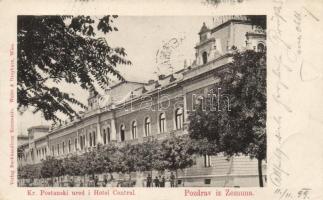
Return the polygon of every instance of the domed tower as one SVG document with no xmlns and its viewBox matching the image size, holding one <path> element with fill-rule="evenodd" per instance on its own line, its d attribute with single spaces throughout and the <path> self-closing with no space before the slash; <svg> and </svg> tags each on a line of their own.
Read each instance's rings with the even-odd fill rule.
<svg viewBox="0 0 323 200">
<path fill-rule="evenodd" d="M 213 24 L 210 29 L 204 22 L 201 28 L 199 33 L 199 43 L 195 46 L 196 52 L 196 61 L 194 62 L 197 66 L 206 65 L 211 61 L 220 57 L 223 55 L 232 53 L 237 50 L 242 51 L 248 49 L 252 49 L 256 51 L 265 51 L 266 47 L 266 42 L 265 44 L 266 37 L 265 30 L 261 29 L 257 26 L 246 16 L 239 16 L 230 15 L 226 16 L 220 16 L 213 18 Z"/>
<path fill-rule="evenodd" d="M 98 96 L 99 96 L 94 90 L 90 90 L 89 92 L 88 103 L 88 111 L 95 110 L 98 108 L 99 108 L 99 100 Z"/>
<path fill-rule="evenodd" d="M 204 22 L 198 34 L 199 34 L 200 41 L 199 42 L 196 46 L 195 48 L 196 50 L 196 55 L 197 65 L 202 65 L 207 63 L 210 59 L 210 54 L 212 50 L 212 45 L 213 47 L 215 39 L 211 37 L 211 33 L 210 29 L 206 26 L 205 22 Z"/>
</svg>

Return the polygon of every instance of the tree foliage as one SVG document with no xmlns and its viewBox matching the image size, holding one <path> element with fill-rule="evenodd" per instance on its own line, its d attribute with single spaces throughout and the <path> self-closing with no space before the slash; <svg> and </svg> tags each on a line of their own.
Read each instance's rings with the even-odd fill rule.
<svg viewBox="0 0 323 200">
<path fill-rule="evenodd" d="M 215 154 L 222 152 L 229 156 L 242 153 L 256 159 L 260 162 L 266 158 L 266 53 L 248 50 L 244 52 L 236 52 L 233 56 L 233 61 L 230 65 L 220 72 L 218 72 L 219 83 L 214 87 L 213 91 L 217 91 L 218 88 L 221 88 L 222 94 L 217 96 L 211 95 L 212 98 L 222 98 L 225 93 L 229 98 L 229 107 L 221 107 L 226 104 L 220 104 L 221 110 L 217 109 L 218 105 L 213 104 L 223 101 L 214 101 L 206 98 L 206 102 L 214 102 L 205 104 L 203 109 L 201 105 L 196 112 L 191 112 L 189 117 L 190 121 L 189 128 L 189 134 L 191 138 L 198 140 L 206 145 L 210 142 L 217 146 L 207 152 L 210 154 Z M 203 151 L 205 148 L 199 149 L 199 148 L 194 151 Z M 263 172 L 259 171 L 260 175 Z"/>
<path fill-rule="evenodd" d="M 157 150 L 159 150 L 159 142 L 156 140 L 151 140 L 153 141 L 148 141 L 141 143 L 137 145 L 138 151 L 138 158 L 136 164 L 136 170 L 139 171 L 151 171 L 153 168 L 154 170 L 154 163 L 157 162 L 158 162 L 158 154 L 161 153 Z"/>
<path fill-rule="evenodd" d="M 31 179 L 38 178 L 42 177 L 42 174 L 40 172 L 41 165 L 33 165 L 29 164 L 24 166 L 19 166 L 18 169 L 18 178 L 23 179 Z"/>
<path fill-rule="evenodd" d="M 117 17 L 108 15 L 96 20 L 88 16 L 18 16 L 18 53 L 18 87 L 17 89 L 18 109 L 22 111 L 27 108 L 33 108 L 33 112 L 41 112 L 46 120 L 61 121 L 57 114 L 62 113 L 72 119 L 79 116 L 74 107 L 87 108 L 76 97 L 68 93 L 62 91 L 58 86 L 62 82 L 79 85 L 82 89 L 91 90 L 98 94 L 97 85 L 103 88 L 108 85 L 112 74 L 121 80 L 125 80 L 116 69 L 118 64 L 126 65 L 131 64 L 126 58 L 125 48 L 119 47 L 112 48 L 105 39 L 97 37 L 97 33 L 107 34 L 118 29 L 112 24 Z"/>
<path fill-rule="evenodd" d="M 67 155 L 63 160 L 62 164 L 64 169 L 65 174 L 68 175 L 73 176 L 77 176 L 81 174 L 80 157 L 76 155 L 72 154 L 71 155 Z"/>
<path fill-rule="evenodd" d="M 160 142 L 160 144 L 158 147 L 158 153 L 155 157 L 154 166 L 155 169 L 160 170 L 165 170 L 176 171 L 179 169 L 183 169 L 189 167 L 193 165 L 195 161 L 190 152 L 192 152 L 191 149 L 190 142 L 188 137 L 179 137 L 173 136 L 171 137 L 166 139 Z"/>
<path fill-rule="evenodd" d="M 42 160 L 40 171 L 41 176 L 45 178 L 49 178 L 61 176 L 65 174 L 65 170 L 63 165 L 63 161 L 52 156 L 47 156 L 45 160 Z"/>
<path fill-rule="evenodd" d="M 27 178 L 36 177 L 39 172 L 43 178 L 51 178 L 66 175 L 76 176 L 83 175 L 81 176 L 88 175 L 94 177 L 95 174 L 108 173 L 125 173 L 129 174 L 132 172 L 157 170 L 161 171 L 168 170 L 175 171 L 189 167 L 194 164 L 193 150 L 192 143 L 189 137 L 177 137 L 173 136 L 173 137 L 160 141 L 154 140 L 136 144 L 127 144 L 119 146 L 113 143 L 104 146 L 100 145 L 89 149 L 81 155 L 71 154 L 68 155 L 64 158 L 60 159 L 50 156 L 43 160 L 37 173 L 34 169 L 33 165 L 29 165 L 18 169 L 18 176 L 21 178 Z"/>
<path fill-rule="evenodd" d="M 112 143 L 99 149 L 99 153 L 102 158 L 103 158 L 104 172 L 108 173 L 112 173 L 116 171 L 118 158 L 117 157 L 118 153 L 116 152 L 119 151 L 118 147 L 113 143 Z"/>
<path fill-rule="evenodd" d="M 103 172 L 105 167 L 102 165 L 105 164 L 101 161 L 103 161 L 103 157 L 101 157 L 98 150 L 97 149 L 93 149 L 88 151 L 87 151 L 80 156 L 79 163 L 81 166 L 81 175 L 92 175 L 90 176 L 94 177 L 95 173 L 101 173 Z"/>
</svg>

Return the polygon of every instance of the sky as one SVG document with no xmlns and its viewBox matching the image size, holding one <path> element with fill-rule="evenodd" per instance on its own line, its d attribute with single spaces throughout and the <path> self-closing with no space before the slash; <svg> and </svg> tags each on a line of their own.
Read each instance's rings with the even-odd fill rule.
<svg viewBox="0 0 323 200">
<path fill-rule="evenodd" d="M 98 34 L 99 37 L 104 36 L 111 47 L 124 47 L 128 55 L 127 57 L 133 64 L 129 66 L 117 66 L 120 72 L 128 81 L 145 82 L 151 79 L 156 79 L 158 74 L 169 74 L 183 68 L 185 59 L 188 65 L 195 59 L 195 46 L 199 40 L 198 33 L 204 21 L 211 28 L 213 19 L 211 16 L 124 16 L 120 16 L 115 20 L 114 24 L 119 30 L 105 35 Z M 29 127 L 37 125 L 48 125 L 52 123 L 47 121 L 42 118 L 40 113 L 33 114 L 30 110 L 26 110 L 22 115 L 18 114 L 18 134 L 26 134 Z M 170 57 L 170 65 L 162 64 L 163 60 L 158 56 L 156 56 L 157 52 L 162 52 L 165 44 L 175 40 L 179 41 L 176 46 L 171 52 Z M 75 97 L 83 103 L 87 102 L 88 93 L 76 86 L 61 84 L 61 88 L 67 92 L 73 92 Z M 92 18 L 100 18 L 98 16 Z"/>
</svg>

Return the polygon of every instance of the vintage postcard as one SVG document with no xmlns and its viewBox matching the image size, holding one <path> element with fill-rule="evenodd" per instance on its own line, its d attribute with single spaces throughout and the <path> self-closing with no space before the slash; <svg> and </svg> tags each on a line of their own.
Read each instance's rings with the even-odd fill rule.
<svg viewBox="0 0 323 200">
<path fill-rule="evenodd" d="M 323 1 L 294 1 L 282 0 L 264 1 L 242 0 L 158 1 L 34 1 L 16 1 L 0 0 L 1 51 L 1 134 L 0 199 L 167 199 L 276 199 L 299 200 L 323 199 L 323 70 L 322 66 L 323 28 Z"/>
</svg>

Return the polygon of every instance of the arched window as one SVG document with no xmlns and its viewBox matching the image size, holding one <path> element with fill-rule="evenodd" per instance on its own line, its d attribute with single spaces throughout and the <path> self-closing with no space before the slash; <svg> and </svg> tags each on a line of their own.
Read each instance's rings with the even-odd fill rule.
<svg viewBox="0 0 323 200">
<path fill-rule="evenodd" d="M 92 133 L 90 131 L 89 136 L 89 145 L 91 148 L 92 144 Z"/>
<path fill-rule="evenodd" d="M 122 142 L 125 141 L 125 127 L 126 126 L 122 125 L 120 127 L 120 139 Z"/>
<path fill-rule="evenodd" d="M 103 129 L 103 142 L 105 145 L 107 141 L 106 140 L 107 138 L 106 133 L 106 129 Z"/>
<path fill-rule="evenodd" d="M 107 142 L 109 143 L 111 139 L 110 136 L 110 127 L 107 127 Z"/>
<path fill-rule="evenodd" d="M 57 145 L 57 155 L 61 154 L 60 153 L 60 148 L 58 143 Z"/>
<path fill-rule="evenodd" d="M 71 150 L 71 140 L 69 140 L 68 143 L 68 151 L 70 154 Z"/>
<path fill-rule="evenodd" d="M 202 54 L 203 64 L 206 64 L 208 60 L 207 59 L 207 52 L 203 52 Z"/>
<path fill-rule="evenodd" d="M 265 47 L 264 44 L 260 43 L 257 45 L 257 51 L 260 52 L 264 52 L 265 51 Z"/>
<path fill-rule="evenodd" d="M 166 128 L 166 122 L 165 113 L 161 113 L 159 116 L 159 127 L 160 133 L 161 133 L 165 132 Z"/>
<path fill-rule="evenodd" d="M 75 138 L 74 141 L 74 148 L 76 152 L 77 150 L 77 138 Z"/>
<path fill-rule="evenodd" d="M 62 153 L 65 154 L 65 142 L 63 142 L 62 145 Z"/>
<path fill-rule="evenodd" d="M 83 150 L 85 146 L 85 136 L 80 136 L 80 142 L 81 150 Z"/>
<path fill-rule="evenodd" d="M 83 150 L 83 140 L 82 136 L 80 136 L 79 141 L 80 145 L 80 149 Z"/>
<path fill-rule="evenodd" d="M 145 132 L 145 136 L 149 136 L 150 134 L 150 118 L 148 117 L 146 117 L 144 123 Z"/>
<path fill-rule="evenodd" d="M 96 132 L 93 132 L 93 146 L 96 146 Z"/>
<path fill-rule="evenodd" d="M 132 130 L 131 128 L 132 132 L 132 137 L 133 139 L 137 138 L 137 123 L 138 122 L 134 121 L 132 123 Z"/>
<path fill-rule="evenodd" d="M 177 110 L 176 108 L 175 115 L 175 126 L 177 130 L 182 129 L 183 125 L 183 121 L 184 117 L 183 114 L 183 110 L 182 108 L 178 108 Z"/>
</svg>

